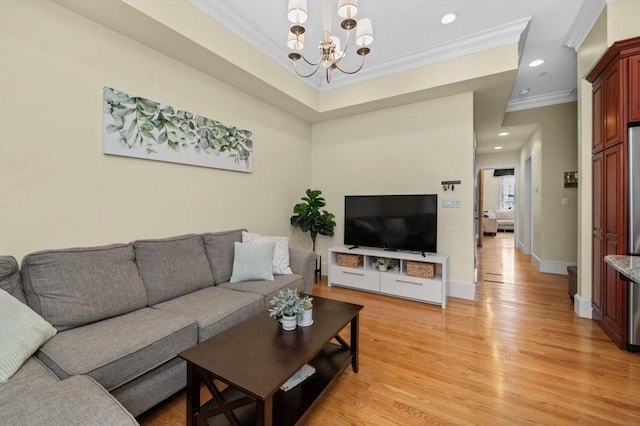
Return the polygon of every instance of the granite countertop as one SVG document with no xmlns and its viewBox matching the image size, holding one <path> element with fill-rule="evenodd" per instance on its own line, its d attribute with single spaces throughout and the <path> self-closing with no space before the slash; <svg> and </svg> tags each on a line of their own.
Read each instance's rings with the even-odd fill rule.
<svg viewBox="0 0 640 426">
<path fill-rule="evenodd" d="M 607 255 L 604 260 L 619 272 L 624 275 L 632 281 L 640 283 L 640 256 L 611 255 Z"/>
</svg>

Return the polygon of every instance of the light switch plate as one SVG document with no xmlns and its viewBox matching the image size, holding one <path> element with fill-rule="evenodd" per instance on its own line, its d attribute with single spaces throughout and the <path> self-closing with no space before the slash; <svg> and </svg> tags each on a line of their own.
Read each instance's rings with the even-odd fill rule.
<svg viewBox="0 0 640 426">
<path fill-rule="evenodd" d="M 442 200 L 442 207 L 445 208 L 460 208 L 461 206 L 461 199 L 458 197 L 443 197 Z"/>
</svg>

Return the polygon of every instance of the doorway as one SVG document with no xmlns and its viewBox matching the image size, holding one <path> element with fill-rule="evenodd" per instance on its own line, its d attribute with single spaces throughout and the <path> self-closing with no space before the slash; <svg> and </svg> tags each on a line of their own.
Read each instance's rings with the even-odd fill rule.
<svg viewBox="0 0 640 426">
<path fill-rule="evenodd" d="M 503 167 L 485 168 L 481 169 L 478 174 L 480 191 L 478 191 L 479 195 L 478 204 L 480 211 L 481 222 L 482 226 L 480 232 L 486 238 L 493 238 L 499 234 L 505 234 L 505 238 L 515 238 L 517 226 L 516 219 L 516 191 L 518 180 L 515 172 L 516 170 L 515 166 L 501 166 Z"/>
</svg>

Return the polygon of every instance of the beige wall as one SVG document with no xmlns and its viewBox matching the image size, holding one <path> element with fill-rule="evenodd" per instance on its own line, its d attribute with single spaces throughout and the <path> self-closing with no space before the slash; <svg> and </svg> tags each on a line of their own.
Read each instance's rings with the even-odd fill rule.
<svg viewBox="0 0 640 426">
<path fill-rule="evenodd" d="M 520 153 L 518 149 L 517 151 L 496 152 L 492 153 L 476 155 L 476 168 L 481 169 L 488 169 L 513 167 L 517 169 L 520 159 Z"/>
<path fill-rule="evenodd" d="M 640 1 L 636 0 L 616 0 L 607 4 L 607 44 L 610 45 L 617 41 L 635 37 L 640 35 Z"/>
<path fill-rule="evenodd" d="M 640 3 L 636 0 L 619 0 L 608 4 L 577 51 L 578 110 L 578 131 L 579 171 L 580 181 L 579 185 L 578 250 L 578 297 L 576 301 L 576 312 L 585 317 L 590 317 L 590 302 L 592 295 L 592 185 L 591 147 L 592 143 L 592 99 L 591 84 L 584 79 L 599 59 L 614 42 L 634 37 L 640 36 Z M 579 305 L 580 301 L 584 301 L 584 307 Z"/>
<path fill-rule="evenodd" d="M 542 152 L 542 171 L 541 182 L 544 193 L 542 200 L 542 226 L 544 234 L 541 260 L 564 262 L 575 264 L 577 259 L 577 188 L 564 188 L 564 172 L 578 171 L 577 160 L 577 128 L 576 124 L 577 108 L 576 102 L 572 102 L 543 108 L 545 114 L 541 120 L 543 137 Z M 569 205 L 562 205 L 562 198 L 567 199 Z"/>
<path fill-rule="evenodd" d="M 525 170 L 524 164 L 528 157 L 531 159 L 531 227 L 532 231 L 531 240 L 531 255 L 542 252 L 542 199 L 543 191 L 541 179 L 542 171 L 542 132 L 540 127 L 537 127 L 526 142 L 520 152 L 520 170 Z M 523 197 L 516 197 L 516 210 L 517 214 L 516 223 L 524 225 L 525 209 L 525 201 Z M 524 226 L 518 226 L 516 232 L 516 242 L 524 242 Z M 524 175 L 518 179 L 519 194 L 526 194 L 524 186 Z"/>
<path fill-rule="evenodd" d="M 484 174 L 483 191 L 483 210 L 500 210 L 501 181 L 501 177 L 494 177 L 493 175 L 494 169 L 486 169 Z"/>
<path fill-rule="evenodd" d="M 508 113 L 505 121 L 508 125 L 527 124 L 538 124 L 539 128 L 529 140 L 521 154 L 521 171 L 524 166 L 524 161 L 530 154 L 532 158 L 532 197 L 533 201 L 532 218 L 533 223 L 532 254 L 537 262 L 542 264 L 541 271 L 550 265 L 558 268 L 558 272 L 563 272 L 559 263 L 575 264 L 577 255 L 577 188 L 564 188 L 564 172 L 577 171 L 577 107 L 575 102 L 561 104 Z M 523 219 L 522 202 L 518 201 L 519 210 L 518 218 Z M 518 237 L 522 242 L 523 232 L 521 228 L 518 233 Z M 568 205 L 562 205 L 562 198 L 568 199 Z"/>
<path fill-rule="evenodd" d="M 326 196 L 328 210 L 336 215 L 337 228 L 334 238 L 318 238 L 318 252 L 326 254 L 329 247 L 343 244 L 344 195 L 351 194 L 437 193 L 440 205 L 443 196 L 460 198 L 462 207 L 458 209 L 438 209 L 438 251 L 450 255 L 450 281 L 472 286 L 474 278 L 473 203 L 473 94 L 458 95 L 314 124 L 312 128 L 312 186 L 323 191 Z M 455 191 L 442 191 L 442 180 L 461 180 L 462 184 L 456 186 Z M 326 255 L 323 259 L 326 269 Z"/>
<path fill-rule="evenodd" d="M 288 221 L 291 209 L 311 180 L 311 127 L 306 123 L 139 44 L 103 28 L 47 1 L 3 2 L 0 17 L 0 175 L 2 183 L 0 198 L 0 253 L 20 257 L 33 250 L 129 241 L 135 239 L 246 227 L 257 232 L 295 236 L 294 245 L 308 245 L 306 237 L 294 231 Z M 252 130 L 255 150 L 254 170 L 252 174 L 102 155 L 102 89 L 105 85 L 217 119 L 224 123 Z"/>
</svg>

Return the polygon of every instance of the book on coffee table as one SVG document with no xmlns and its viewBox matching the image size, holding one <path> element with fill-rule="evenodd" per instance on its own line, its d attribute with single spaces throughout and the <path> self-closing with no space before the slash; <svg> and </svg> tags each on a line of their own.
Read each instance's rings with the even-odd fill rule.
<svg viewBox="0 0 640 426">
<path fill-rule="evenodd" d="M 301 383 L 309 377 L 315 374 L 316 370 L 314 367 L 308 364 L 306 364 L 299 370 L 282 385 L 281 388 L 284 391 L 288 391 L 296 386 Z"/>
</svg>

